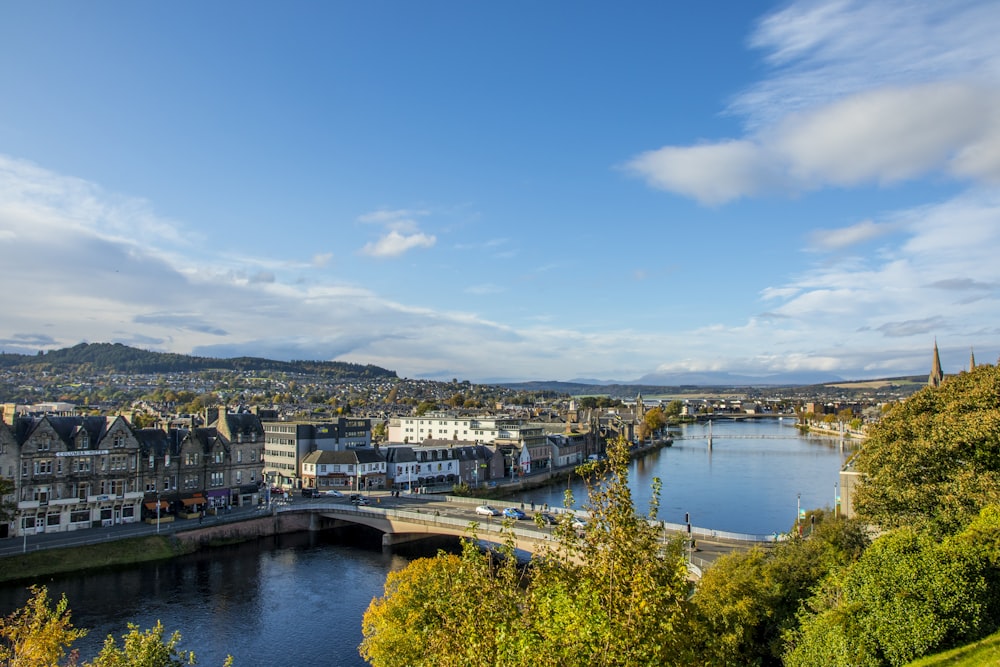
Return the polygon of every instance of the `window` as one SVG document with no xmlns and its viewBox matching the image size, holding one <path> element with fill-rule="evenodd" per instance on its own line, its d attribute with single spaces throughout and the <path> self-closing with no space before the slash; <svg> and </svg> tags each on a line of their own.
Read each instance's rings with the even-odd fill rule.
<svg viewBox="0 0 1000 667">
<path fill-rule="evenodd" d="M 58 526 L 60 523 L 60 519 L 61 515 L 57 513 L 52 514 L 48 514 L 46 518 L 46 526 Z"/>
<path fill-rule="evenodd" d="M 216 451 L 214 455 L 214 463 L 219 464 L 224 463 L 224 451 Z"/>
<path fill-rule="evenodd" d="M 210 483 L 212 487 L 219 487 L 224 484 L 222 472 L 212 472 L 211 474 Z"/>
<path fill-rule="evenodd" d="M 242 463 L 243 461 L 243 453 L 242 449 L 238 450 L 237 451 L 237 463 Z"/>
<path fill-rule="evenodd" d="M 89 449 L 89 434 L 86 432 L 82 432 L 79 436 L 77 441 L 77 445 L 79 449 Z"/>
<path fill-rule="evenodd" d="M 125 447 L 125 438 L 124 434 L 118 433 L 113 437 L 113 448 L 121 448 Z"/>
<path fill-rule="evenodd" d="M 257 458 L 257 450 L 255 449 L 251 449 L 250 452 L 250 461 L 252 462 L 256 462 Z"/>
<path fill-rule="evenodd" d="M 114 455 L 110 457 L 111 459 L 111 470 L 115 472 L 128 470 L 128 457 L 124 455 Z"/>
<path fill-rule="evenodd" d="M 185 465 L 191 466 L 198 465 L 198 452 L 189 452 L 185 454 Z"/>
<path fill-rule="evenodd" d="M 72 469 L 73 472 L 85 473 L 89 473 L 91 469 L 91 457 L 80 457 L 73 460 Z"/>
<path fill-rule="evenodd" d="M 37 447 L 37 451 L 49 451 L 51 448 L 51 440 L 49 437 L 45 437 L 45 438 L 39 441 Z"/>
<path fill-rule="evenodd" d="M 70 523 L 86 523 L 90 521 L 90 514 L 88 510 L 75 510 L 70 513 Z"/>
<path fill-rule="evenodd" d="M 239 471 L 236 471 L 236 484 L 241 484 L 242 482 L 242 471 L 237 470 Z"/>
<path fill-rule="evenodd" d="M 34 463 L 34 475 L 48 475 L 52 474 L 52 460 L 46 460 L 36 460 Z"/>
</svg>

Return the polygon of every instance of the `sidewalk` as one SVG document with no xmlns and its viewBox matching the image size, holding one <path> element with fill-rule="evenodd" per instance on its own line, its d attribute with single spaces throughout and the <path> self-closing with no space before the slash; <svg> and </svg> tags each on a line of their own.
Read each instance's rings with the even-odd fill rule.
<svg viewBox="0 0 1000 667">
<path fill-rule="evenodd" d="M 170 522 L 160 522 L 159 526 L 142 522 L 64 532 L 47 533 L 11 538 L 0 541 L 0 558 L 47 549 L 93 544 L 122 539 L 159 534 L 169 534 L 196 529 L 202 526 L 240 521 L 261 516 L 266 512 L 265 505 L 249 507 L 233 507 L 231 512 L 205 516 L 201 523 L 196 519 L 180 519 Z"/>
</svg>

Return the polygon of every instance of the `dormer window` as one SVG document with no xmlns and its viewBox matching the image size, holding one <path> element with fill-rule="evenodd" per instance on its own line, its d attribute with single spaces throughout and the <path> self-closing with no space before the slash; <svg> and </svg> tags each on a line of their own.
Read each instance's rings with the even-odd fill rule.
<svg viewBox="0 0 1000 667">
<path fill-rule="evenodd" d="M 87 432 L 82 432 L 78 437 L 78 441 L 77 441 L 79 449 L 89 449 L 90 446 L 89 435 Z"/>
<path fill-rule="evenodd" d="M 125 447 L 125 436 L 120 433 L 116 433 L 113 439 L 113 448 L 121 448 Z"/>
</svg>

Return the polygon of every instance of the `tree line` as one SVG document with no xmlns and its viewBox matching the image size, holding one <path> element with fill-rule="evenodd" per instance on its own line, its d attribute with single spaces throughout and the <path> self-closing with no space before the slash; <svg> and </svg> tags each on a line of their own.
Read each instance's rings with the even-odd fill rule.
<svg viewBox="0 0 1000 667">
<path fill-rule="evenodd" d="M 216 370 L 233 371 L 270 371 L 314 375 L 336 379 L 348 379 L 397 378 L 396 372 L 376 366 L 334 361 L 292 361 L 286 362 L 253 357 L 241 357 L 224 359 L 147 351 L 116 343 L 81 343 L 73 347 L 50 351 L 36 355 L 0 354 L 0 367 L 12 370 L 43 371 L 58 373 L 106 373 L 139 374 L 191 372 Z"/>
</svg>

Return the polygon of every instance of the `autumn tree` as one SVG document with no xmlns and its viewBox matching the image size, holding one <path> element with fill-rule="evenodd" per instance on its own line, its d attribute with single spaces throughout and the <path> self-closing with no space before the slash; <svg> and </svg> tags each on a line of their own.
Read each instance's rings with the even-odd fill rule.
<svg viewBox="0 0 1000 667">
<path fill-rule="evenodd" d="M 67 654 L 70 645 L 76 640 L 86 635 L 86 630 L 78 629 L 73 626 L 67 600 L 64 594 L 52 607 L 45 587 L 32 586 L 30 598 L 24 606 L 0 621 L 0 664 L 22 667 L 49 667 L 58 664 Z M 71 658 L 70 664 L 76 664 L 75 653 Z"/>
<path fill-rule="evenodd" d="M 102 649 L 94 661 L 79 663 L 78 651 L 69 649 L 73 642 L 87 634 L 87 630 L 75 628 L 72 624 L 67 599 L 64 595 L 52 606 L 45 586 L 31 586 L 31 596 L 25 605 L 0 621 L 0 664 L 12 667 L 56 667 L 66 657 L 65 667 L 152 667 L 176 667 L 195 664 L 194 652 L 179 649 L 181 635 L 176 631 L 165 641 L 163 625 L 158 622 L 151 630 L 141 631 L 135 624 L 129 624 L 129 630 L 122 638 L 122 645 L 118 646 L 113 636 L 107 637 Z M 228 656 L 224 662 L 224 667 L 232 667 L 232 657 Z"/>
<path fill-rule="evenodd" d="M 481 552 L 475 539 L 465 540 L 461 556 L 440 554 L 434 559 L 417 561 L 388 577 L 384 596 L 374 601 L 364 616 L 361 654 L 376 667 L 412 665 L 494 665 L 500 667 L 530 665 L 581 665 L 612 666 L 684 664 L 677 650 L 682 646 L 682 621 L 688 589 L 686 568 L 679 541 L 666 541 L 654 521 L 659 496 L 656 488 L 649 517 L 636 514 L 627 484 L 628 443 L 622 439 L 608 445 L 608 463 L 584 465 L 579 471 L 588 481 L 589 526 L 580 534 L 569 525 L 570 513 L 556 529 L 556 545 L 533 556 L 526 577 L 514 558 L 513 539 L 509 534 L 498 559 L 489 552 Z"/>
</svg>

